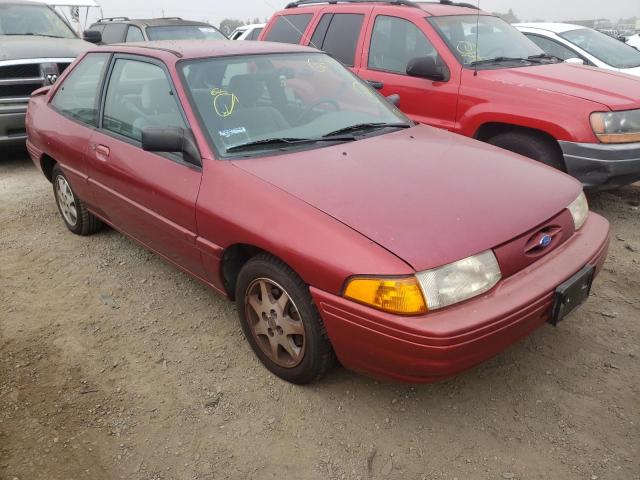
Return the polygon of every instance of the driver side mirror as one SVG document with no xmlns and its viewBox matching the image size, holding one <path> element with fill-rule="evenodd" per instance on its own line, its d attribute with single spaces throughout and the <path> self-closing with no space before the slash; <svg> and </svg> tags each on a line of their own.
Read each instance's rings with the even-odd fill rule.
<svg viewBox="0 0 640 480">
<path fill-rule="evenodd" d="M 570 58 L 565 60 L 565 63 L 573 64 L 578 65 L 583 65 L 585 64 L 584 60 L 583 60 L 579 58 Z"/>
<path fill-rule="evenodd" d="M 408 63 L 406 71 L 407 75 L 414 77 L 427 79 L 440 82 L 445 82 L 450 80 L 450 72 L 446 65 L 441 65 L 439 61 L 434 56 L 426 56 L 424 57 L 418 57 L 413 59 Z"/>
<path fill-rule="evenodd" d="M 191 131 L 176 127 L 171 127 L 167 128 L 146 128 L 142 130 L 142 147 L 144 151 L 163 153 L 183 153 L 185 161 L 197 166 L 202 166 L 201 157 Z"/>
<path fill-rule="evenodd" d="M 89 42 L 89 43 L 98 44 L 102 43 L 102 36 L 101 32 L 94 30 L 85 30 L 83 33 L 83 40 Z"/>
</svg>

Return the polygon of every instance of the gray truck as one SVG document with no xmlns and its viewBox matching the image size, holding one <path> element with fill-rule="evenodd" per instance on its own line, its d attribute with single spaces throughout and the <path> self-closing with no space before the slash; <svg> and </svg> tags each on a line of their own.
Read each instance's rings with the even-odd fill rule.
<svg viewBox="0 0 640 480">
<path fill-rule="evenodd" d="M 87 32 L 84 39 L 80 38 L 58 12 L 48 4 L 17 0 L 0 0 L 0 147 L 9 144 L 22 142 L 26 139 L 25 124 L 25 115 L 29 98 L 32 92 L 40 87 L 53 84 L 59 76 L 79 54 L 91 46 L 89 42 L 96 43 L 102 41 L 99 32 Z"/>
</svg>

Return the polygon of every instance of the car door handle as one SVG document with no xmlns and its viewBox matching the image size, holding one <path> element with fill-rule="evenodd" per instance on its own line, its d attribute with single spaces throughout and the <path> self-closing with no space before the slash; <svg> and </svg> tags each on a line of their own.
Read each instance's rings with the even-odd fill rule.
<svg viewBox="0 0 640 480">
<path fill-rule="evenodd" d="M 110 153 L 110 149 L 107 147 L 103 145 L 93 145 L 92 147 L 95 152 L 96 158 L 101 161 L 105 162 L 108 161 Z"/>
<path fill-rule="evenodd" d="M 384 87 L 384 83 L 380 81 L 372 80 L 368 80 L 367 83 L 372 87 L 377 90 L 382 90 Z"/>
</svg>

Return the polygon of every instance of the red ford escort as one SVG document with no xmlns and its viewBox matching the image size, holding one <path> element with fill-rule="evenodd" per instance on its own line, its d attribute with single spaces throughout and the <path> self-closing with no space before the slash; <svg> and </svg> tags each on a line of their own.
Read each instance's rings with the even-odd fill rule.
<svg viewBox="0 0 640 480">
<path fill-rule="evenodd" d="M 337 357 L 347 368 L 381 377 L 410 382 L 432 382 L 454 375 L 495 355 L 547 322 L 558 323 L 588 297 L 592 282 L 605 261 L 609 232 L 608 221 L 590 212 L 580 182 L 549 167 L 477 141 L 414 123 L 338 62 L 314 49 L 294 45 L 247 42 L 161 42 L 135 46 L 111 46 L 91 51 L 80 57 L 55 86 L 38 90 L 31 99 L 27 115 L 28 149 L 33 160 L 51 182 L 62 218 L 70 231 L 83 236 L 98 231 L 102 223 L 111 225 L 236 302 L 242 328 L 254 352 L 269 370 L 289 382 L 305 383 L 320 379 Z"/>
</svg>

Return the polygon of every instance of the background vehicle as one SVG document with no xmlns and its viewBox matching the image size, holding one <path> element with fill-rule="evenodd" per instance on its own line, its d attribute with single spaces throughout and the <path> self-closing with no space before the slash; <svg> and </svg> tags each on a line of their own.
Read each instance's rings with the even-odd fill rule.
<svg viewBox="0 0 640 480">
<path fill-rule="evenodd" d="M 640 76 L 640 52 L 632 48 L 628 45 L 605 34 L 582 26 L 562 23 L 523 23 L 514 25 L 531 40 L 548 54 L 555 56 L 564 60 L 575 58 L 583 60 L 584 64 L 630 74 Z"/>
<path fill-rule="evenodd" d="M 80 53 L 91 47 L 89 43 L 80 39 L 64 19 L 51 7 L 43 3 L 20 1 L 8 1 L 0 0 L 0 145 L 23 142 L 26 137 L 24 121 L 29 96 L 35 90 L 45 85 L 51 85 L 76 57 Z M 94 37 L 93 42 L 100 40 Z"/>
<path fill-rule="evenodd" d="M 99 230 L 101 220 L 108 222 L 236 302 L 242 328 L 257 357 L 275 374 L 294 383 L 314 382 L 329 369 L 335 353 L 348 368 L 411 382 L 430 382 L 451 376 L 489 358 L 548 321 L 558 322 L 587 298 L 594 275 L 601 270 L 608 249 L 608 221 L 590 212 L 580 184 L 568 176 L 505 151 L 413 122 L 332 58 L 313 49 L 290 45 L 230 42 L 174 42 L 170 51 L 165 43 L 95 49 L 83 57 L 56 88 L 43 88 L 31 98 L 28 119 L 28 150 L 34 162 L 53 183 L 55 198 L 64 221 L 70 231 L 84 236 Z"/>
<path fill-rule="evenodd" d="M 90 26 L 90 30 L 97 31 L 102 34 L 102 43 L 107 44 L 163 40 L 225 40 L 226 36 L 216 28 L 206 23 L 184 20 L 178 17 L 150 19 L 130 19 L 126 17 L 118 17 L 114 18 L 104 18 Z"/>
<path fill-rule="evenodd" d="M 238 28 L 230 35 L 230 40 L 257 40 L 265 26 L 265 24 L 254 24 L 250 25 L 246 25 Z"/>
<path fill-rule="evenodd" d="M 500 19 L 473 8 L 445 3 L 414 3 L 409 1 L 333 2 L 320 3 L 304 0 L 293 3 L 273 16 L 261 36 L 261 40 L 314 45 L 329 53 L 386 95 L 400 94 L 400 108 L 414 120 L 475 138 L 529 157 L 568 172 L 590 188 L 613 188 L 637 181 L 640 177 L 640 80 L 618 73 L 563 63 L 549 56 L 515 28 Z"/>
</svg>

